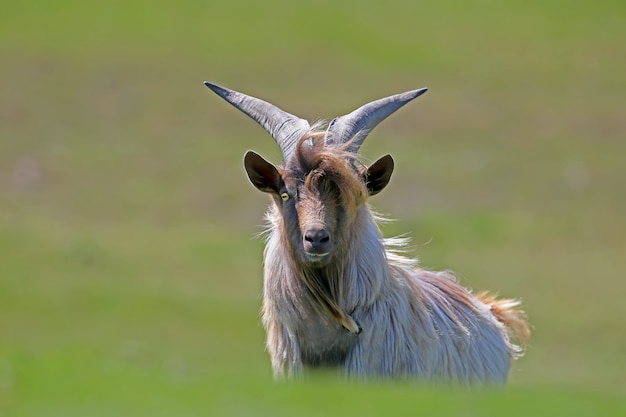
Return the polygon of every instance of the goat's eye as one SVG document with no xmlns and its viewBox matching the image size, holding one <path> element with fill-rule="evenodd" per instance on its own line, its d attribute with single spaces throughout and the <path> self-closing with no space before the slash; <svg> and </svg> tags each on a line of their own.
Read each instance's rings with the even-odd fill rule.
<svg viewBox="0 0 626 417">
<path fill-rule="evenodd" d="M 281 193 L 281 195 L 280 196 L 283 201 L 288 201 L 290 198 L 289 194 L 285 193 Z"/>
</svg>

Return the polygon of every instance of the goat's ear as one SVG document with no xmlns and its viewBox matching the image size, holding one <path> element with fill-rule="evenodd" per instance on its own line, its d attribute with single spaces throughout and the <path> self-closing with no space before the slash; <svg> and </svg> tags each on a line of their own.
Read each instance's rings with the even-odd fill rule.
<svg viewBox="0 0 626 417">
<path fill-rule="evenodd" d="M 261 191 L 265 192 L 278 194 L 282 186 L 282 178 L 277 168 L 258 154 L 252 151 L 248 151 L 245 155 L 244 160 L 244 166 L 247 174 L 252 184 Z"/>
<path fill-rule="evenodd" d="M 363 173 L 364 180 L 370 196 L 376 195 L 386 187 L 390 180 L 394 167 L 394 160 L 388 153 L 377 160 L 366 169 Z"/>
</svg>

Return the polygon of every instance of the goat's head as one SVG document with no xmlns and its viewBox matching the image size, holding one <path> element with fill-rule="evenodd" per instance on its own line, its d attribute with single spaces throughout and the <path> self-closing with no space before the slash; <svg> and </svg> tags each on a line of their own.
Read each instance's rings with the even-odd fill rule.
<svg viewBox="0 0 626 417">
<path fill-rule="evenodd" d="M 347 232 L 359 208 L 365 201 L 368 195 L 379 193 L 388 183 L 393 169 L 393 159 L 388 155 L 381 158 L 369 167 L 360 167 L 355 155 L 340 148 L 325 146 L 321 137 L 305 136 L 299 143 L 293 156 L 283 168 L 276 167 L 253 151 L 249 151 L 244 158 L 245 169 L 253 185 L 262 191 L 271 193 L 275 203 L 282 214 L 287 238 L 297 260 L 312 267 L 320 267 L 326 265 L 336 256 L 342 256 L 340 248 L 344 248 L 349 236 Z"/>
<path fill-rule="evenodd" d="M 381 99 L 367 104 L 347 115 L 333 119 L 325 132 L 316 132 L 307 121 L 292 115 L 264 101 L 206 82 L 207 86 L 223 98 L 258 122 L 274 137 L 282 151 L 285 163 L 283 167 L 277 167 L 253 151 L 247 151 L 244 160 L 244 166 L 251 182 L 257 189 L 271 194 L 275 203 L 283 216 L 286 235 L 296 260 L 313 268 L 322 267 L 343 254 L 341 250 L 350 238 L 347 232 L 358 211 L 369 195 L 377 194 L 388 184 L 393 170 L 393 160 L 390 155 L 383 156 L 368 167 L 361 165 L 357 158 L 357 153 L 366 136 L 376 125 L 405 104 L 424 93 L 426 89 L 415 90 Z"/>
</svg>

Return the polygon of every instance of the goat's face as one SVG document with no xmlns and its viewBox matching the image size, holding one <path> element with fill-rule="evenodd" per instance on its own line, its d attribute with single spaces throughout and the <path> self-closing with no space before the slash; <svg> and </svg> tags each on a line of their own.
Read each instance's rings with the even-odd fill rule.
<svg viewBox="0 0 626 417">
<path fill-rule="evenodd" d="M 272 194 L 275 203 L 282 214 L 285 234 L 297 262 L 315 268 L 320 268 L 329 264 L 337 257 L 344 256 L 350 237 L 349 231 L 359 209 L 364 203 L 368 195 L 378 194 L 388 183 L 393 170 L 393 160 L 390 155 L 384 156 L 370 166 L 361 169 L 357 168 L 355 155 L 319 145 L 304 151 L 300 145 L 297 153 L 287 164 L 285 168 L 278 168 L 251 150 L 245 155 L 244 162 L 246 171 L 253 185 L 260 190 Z"/>
</svg>

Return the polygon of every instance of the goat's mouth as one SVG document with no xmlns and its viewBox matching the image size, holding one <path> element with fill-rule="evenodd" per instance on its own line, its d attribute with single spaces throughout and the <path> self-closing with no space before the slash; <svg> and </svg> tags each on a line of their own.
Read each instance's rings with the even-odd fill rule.
<svg viewBox="0 0 626 417">
<path fill-rule="evenodd" d="M 319 253 L 309 252 L 305 252 L 305 260 L 309 263 L 315 265 L 322 265 L 328 263 L 331 257 L 330 256 L 330 252 Z"/>
</svg>

